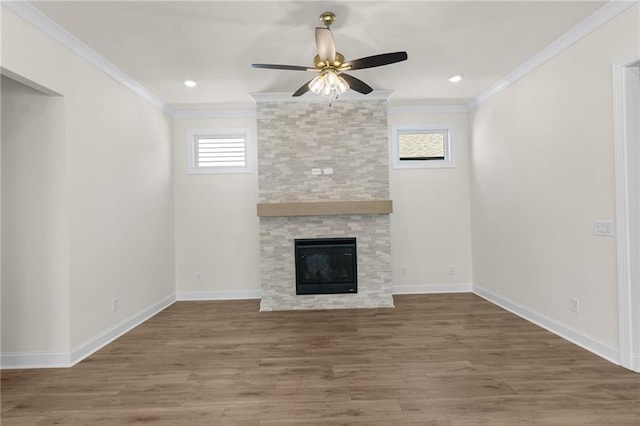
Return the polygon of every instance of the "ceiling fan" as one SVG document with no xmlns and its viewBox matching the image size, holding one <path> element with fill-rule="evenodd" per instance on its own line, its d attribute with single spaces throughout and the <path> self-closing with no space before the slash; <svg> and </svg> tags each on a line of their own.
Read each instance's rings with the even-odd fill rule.
<svg viewBox="0 0 640 426">
<path fill-rule="evenodd" d="M 361 58 L 345 62 L 344 56 L 336 50 L 333 36 L 330 27 L 336 16 L 331 12 L 325 12 L 319 17 L 326 28 L 316 27 L 315 32 L 315 38 L 317 53 L 314 58 L 314 67 L 310 67 L 291 65 L 265 64 L 251 64 L 255 68 L 316 72 L 320 74 L 306 83 L 293 93 L 293 97 L 301 96 L 308 91 L 334 99 L 350 88 L 355 91 L 364 94 L 370 93 L 373 89 L 363 81 L 343 72 L 348 71 L 377 67 L 407 60 L 407 53 L 403 51 L 380 54 Z"/>
</svg>

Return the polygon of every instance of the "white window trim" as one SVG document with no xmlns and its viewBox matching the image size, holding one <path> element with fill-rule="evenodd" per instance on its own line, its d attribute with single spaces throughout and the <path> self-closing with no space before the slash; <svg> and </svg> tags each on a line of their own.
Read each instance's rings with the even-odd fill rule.
<svg viewBox="0 0 640 426">
<path fill-rule="evenodd" d="M 218 128 L 214 129 L 189 129 L 187 133 L 187 173 L 191 175 L 194 174 L 218 174 L 241 173 L 251 173 L 253 170 L 252 132 L 250 128 Z M 196 143 L 196 138 L 228 136 L 230 135 L 243 135 L 245 139 L 245 166 L 237 167 L 238 166 L 214 167 L 197 167 L 195 163 L 196 157 L 195 153 Z"/>
<path fill-rule="evenodd" d="M 392 125 L 392 164 L 394 169 L 436 168 L 456 168 L 455 157 L 455 137 L 454 126 L 449 124 L 435 125 L 415 124 Z M 442 131 L 446 132 L 445 151 L 445 160 L 399 160 L 399 154 L 398 135 L 402 133 L 409 133 L 432 132 L 435 131 Z"/>
</svg>

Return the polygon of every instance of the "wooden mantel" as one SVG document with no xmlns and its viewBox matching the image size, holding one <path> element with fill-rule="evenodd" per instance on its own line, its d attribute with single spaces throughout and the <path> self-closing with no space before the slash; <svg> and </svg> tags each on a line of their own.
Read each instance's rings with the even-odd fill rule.
<svg viewBox="0 0 640 426">
<path fill-rule="evenodd" d="M 361 200 L 357 201 L 329 201 L 307 202 L 267 203 L 257 203 L 257 215 L 260 217 L 281 217 L 304 216 L 352 215 L 383 214 L 388 214 L 392 213 L 392 200 Z"/>
</svg>

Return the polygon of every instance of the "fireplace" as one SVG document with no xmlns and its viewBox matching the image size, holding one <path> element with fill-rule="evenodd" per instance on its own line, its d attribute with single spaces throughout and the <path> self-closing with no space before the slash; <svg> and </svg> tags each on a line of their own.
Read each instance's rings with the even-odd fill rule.
<svg viewBox="0 0 640 426">
<path fill-rule="evenodd" d="M 390 212 L 387 100 L 390 93 L 382 96 L 371 93 L 365 99 L 341 100 L 328 109 L 325 104 L 290 98 L 274 99 L 273 95 L 253 95 L 256 102 L 258 197 L 257 213 L 259 217 L 261 311 L 384 308 L 393 307 L 391 261 Z M 302 243 L 294 256 L 295 240 L 304 238 L 355 238 L 357 245 L 349 256 L 350 247 L 339 247 L 332 250 L 348 250 L 341 256 L 313 252 L 319 248 Z M 339 265 L 345 262 L 352 272 L 337 274 L 331 262 Z M 296 258 L 306 254 L 320 254 L 307 264 Z M 333 174 L 313 174 L 316 167 L 333 169 Z M 323 128 L 322 132 L 309 130 Z M 334 275 L 327 274 L 329 267 Z"/>
<path fill-rule="evenodd" d="M 296 295 L 323 294 L 357 293 L 357 277 L 356 238 L 320 238 L 316 239 L 295 239 Z"/>
</svg>

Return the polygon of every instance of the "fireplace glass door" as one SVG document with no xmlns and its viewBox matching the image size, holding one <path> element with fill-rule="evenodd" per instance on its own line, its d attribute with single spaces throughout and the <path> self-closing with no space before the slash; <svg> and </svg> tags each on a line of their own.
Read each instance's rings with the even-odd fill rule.
<svg viewBox="0 0 640 426">
<path fill-rule="evenodd" d="M 324 294 L 357 293 L 357 277 L 356 238 L 327 238 L 323 239 L 295 239 L 296 293 L 297 295 L 312 294 Z"/>
</svg>

